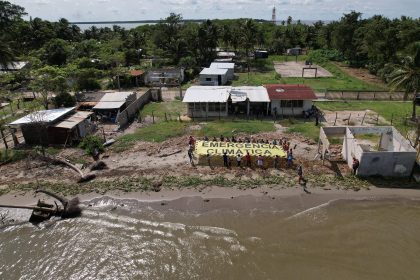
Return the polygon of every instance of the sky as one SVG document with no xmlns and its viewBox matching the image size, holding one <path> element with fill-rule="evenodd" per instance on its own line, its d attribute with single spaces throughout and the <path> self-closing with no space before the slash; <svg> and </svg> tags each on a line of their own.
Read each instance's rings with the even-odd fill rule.
<svg viewBox="0 0 420 280">
<path fill-rule="evenodd" d="M 65 18 L 72 22 L 81 21 L 155 20 L 165 18 L 172 12 L 182 15 L 184 19 L 210 19 L 241 18 L 241 17 L 270 20 L 273 6 L 277 8 L 277 20 L 284 20 L 290 15 L 296 20 L 335 20 L 340 18 L 342 14 L 355 10 L 362 13 L 364 18 L 378 14 L 393 18 L 403 15 L 418 18 L 420 14 L 420 0 L 279 0 L 275 1 L 271 0 L 8 0 L 9 2 L 22 6 L 30 16 L 54 21 L 60 18 Z"/>
</svg>

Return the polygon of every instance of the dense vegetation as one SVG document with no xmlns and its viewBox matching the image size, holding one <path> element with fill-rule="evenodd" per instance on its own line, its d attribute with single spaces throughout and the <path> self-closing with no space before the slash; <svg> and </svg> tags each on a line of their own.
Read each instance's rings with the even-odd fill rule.
<svg viewBox="0 0 420 280">
<path fill-rule="evenodd" d="M 312 25 L 295 22 L 290 18 L 279 25 L 247 19 L 223 20 L 208 20 L 202 23 L 183 22 L 181 15 L 173 14 L 155 25 L 146 25 L 127 30 L 119 26 L 108 28 L 98 28 L 94 26 L 83 31 L 78 26 L 70 24 L 66 19 L 50 22 L 39 18 L 23 19 L 26 14 L 23 8 L 5 1 L 0 1 L 0 65 L 16 60 L 29 61 L 31 66 L 29 70 L 15 74 L 0 75 L 0 86 L 7 91 L 25 87 L 41 92 L 51 91 L 63 94 L 71 90 L 90 90 L 134 86 L 134 79 L 127 74 L 127 69 L 154 67 L 165 65 L 173 65 L 185 67 L 190 78 L 215 58 L 216 46 L 237 51 L 241 55 L 244 68 L 248 65 L 248 54 L 255 48 L 267 49 L 272 54 L 282 54 L 289 48 L 299 46 L 312 50 L 310 56 L 314 61 L 332 60 L 343 61 L 352 66 L 367 67 L 371 72 L 388 80 L 396 65 L 404 65 L 404 56 L 411 53 L 413 44 L 420 40 L 420 20 L 404 17 L 397 19 L 389 19 L 378 15 L 364 20 L 358 12 L 347 13 L 339 20 L 327 24 L 320 21 Z M 70 103 L 69 98 L 65 96 L 60 99 Z"/>
</svg>

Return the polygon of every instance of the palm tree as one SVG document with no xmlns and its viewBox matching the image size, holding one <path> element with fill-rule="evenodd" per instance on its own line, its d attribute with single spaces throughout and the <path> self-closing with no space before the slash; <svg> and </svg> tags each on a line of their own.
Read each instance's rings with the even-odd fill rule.
<svg viewBox="0 0 420 280">
<path fill-rule="evenodd" d="M 241 44 L 244 49 L 245 49 L 246 53 L 247 62 L 248 74 L 248 79 L 249 77 L 250 68 L 249 57 L 249 51 L 254 48 L 255 45 L 257 41 L 258 34 L 258 28 L 255 23 L 255 21 L 251 19 L 247 19 L 242 23 L 241 28 L 242 41 Z"/>
<path fill-rule="evenodd" d="M 6 68 L 8 64 L 10 64 L 14 59 L 14 55 L 11 48 L 10 47 L 3 38 L 0 38 L 0 66 Z"/>
<path fill-rule="evenodd" d="M 406 93 L 413 92 L 413 98 L 412 119 L 413 121 L 417 119 L 416 108 L 417 100 L 420 88 L 420 42 L 416 42 L 413 46 L 413 55 L 406 56 L 403 60 L 403 64 L 399 66 L 395 67 L 394 71 L 390 74 L 390 85 L 393 90 L 398 89 L 404 89 Z"/>
</svg>

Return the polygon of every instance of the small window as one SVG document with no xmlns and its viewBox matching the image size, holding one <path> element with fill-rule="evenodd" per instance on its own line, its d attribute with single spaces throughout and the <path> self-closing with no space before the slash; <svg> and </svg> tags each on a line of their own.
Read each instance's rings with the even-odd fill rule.
<svg viewBox="0 0 420 280">
<path fill-rule="evenodd" d="M 281 107 L 286 108 L 302 108 L 303 106 L 303 100 L 282 100 L 281 103 Z"/>
<path fill-rule="evenodd" d="M 206 81 L 212 81 L 212 78 L 206 78 Z"/>
</svg>

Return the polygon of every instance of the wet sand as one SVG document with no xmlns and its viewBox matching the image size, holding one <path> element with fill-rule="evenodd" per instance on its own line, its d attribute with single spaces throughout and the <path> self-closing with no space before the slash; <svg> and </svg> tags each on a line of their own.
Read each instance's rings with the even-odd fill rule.
<svg viewBox="0 0 420 280">
<path fill-rule="evenodd" d="M 327 190 L 319 188 L 308 188 L 309 193 L 304 191 L 302 187 L 293 187 L 280 189 L 276 189 L 268 187 L 260 187 L 253 189 L 240 190 L 235 188 L 211 187 L 206 187 L 205 189 L 199 190 L 188 188 L 184 189 L 172 190 L 164 189 L 159 192 L 133 192 L 129 193 L 118 191 L 111 191 L 104 195 L 93 193 L 78 195 L 79 199 L 84 202 L 105 197 L 115 198 L 121 200 L 134 200 L 152 205 L 158 207 L 168 207 L 169 204 L 172 209 L 183 210 L 192 210 L 203 209 L 203 204 L 205 209 L 217 209 L 221 207 L 233 209 L 248 209 L 258 207 L 264 208 L 277 206 L 281 203 L 281 208 L 300 209 L 308 209 L 335 200 L 360 200 L 365 199 L 369 200 L 392 199 L 404 198 L 407 199 L 420 199 L 420 189 L 414 189 L 382 188 L 373 187 L 368 190 L 352 191 L 354 190 L 339 190 L 332 188 Z M 36 194 L 32 192 L 26 193 L 9 193 L 0 197 L 0 204 L 15 205 L 35 205 L 38 199 L 51 201 L 51 198 L 42 194 Z"/>
</svg>

